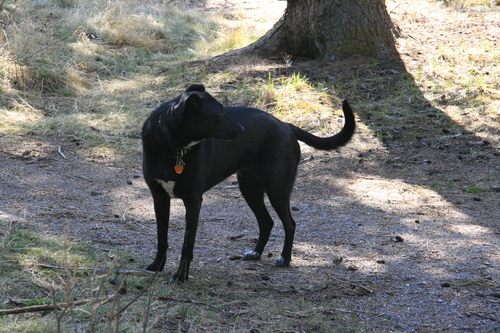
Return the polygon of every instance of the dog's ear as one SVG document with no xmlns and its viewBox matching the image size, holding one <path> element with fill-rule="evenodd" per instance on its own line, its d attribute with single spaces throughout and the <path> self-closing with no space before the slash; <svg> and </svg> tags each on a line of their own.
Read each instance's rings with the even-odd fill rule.
<svg viewBox="0 0 500 333">
<path fill-rule="evenodd" d="M 192 91 L 204 92 L 206 91 L 204 86 L 201 84 L 192 84 L 187 88 L 185 92 L 194 92 Z"/>
<path fill-rule="evenodd" d="M 195 92 L 189 92 L 181 95 L 174 100 L 167 102 L 160 106 L 163 116 L 159 120 L 162 126 L 168 129 L 173 129 L 177 127 L 181 122 L 185 115 L 190 114 L 194 114 L 200 112 L 202 108 L 202 104 L 201 97 Z M 203 89 L 205 88 L 201 85 L 199 85 Z"/>
</svg>

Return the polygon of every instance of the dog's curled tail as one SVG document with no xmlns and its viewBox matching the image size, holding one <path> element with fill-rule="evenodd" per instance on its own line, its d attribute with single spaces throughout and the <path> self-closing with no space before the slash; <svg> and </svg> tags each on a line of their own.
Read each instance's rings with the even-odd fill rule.
<svg viewBox="0 0 500 333">
<path fill-rule="evenodd" d="M 344 125 L 341 131 L 335 135 L 330 137 L 322 138 L 318 137 L 303 130 L 291 124 L 289 124 L 297 140 L 301 141 L 317 149 L 324 150 L 332 150 L 338 147 L 340 147 L 348 143 L 352 137 L 355 131 L 356 126 L 354 114 L 346 99 L 343 103 Z"/>
</svg>

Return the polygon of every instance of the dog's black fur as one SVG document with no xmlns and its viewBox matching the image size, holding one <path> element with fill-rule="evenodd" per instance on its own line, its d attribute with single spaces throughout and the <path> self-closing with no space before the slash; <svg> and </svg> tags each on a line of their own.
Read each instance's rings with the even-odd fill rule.
<svg viewBox="0 0 500 333">
<path fill-rule="evenodd" d="M 154 271 L 162 271 L 166 258 L 170 204 L 170 198 L 175 197 L 182 199 L 186 210 L 186 226 L 180 264 L 177 273 L 171 278 L 171 282 L 188 280 L 203 193 L 229 176 L 236 172 L 241 193 L 257 218 L 260 231 L 259 239 L 253 251 L 246 254 L 242 260 L 259 260 L 270 235 L 274 223 L 264 204 L 265 192 L 282 222 L 285 230 L 284 247 L 276 265 L 282 267 L 289 266 L 296 224 L 291 215 L 289 201 L 300 157 L 299 140 L 317 149 L 331 150 L 344 145 L 350 140 L 355 130 L 355 118 L 347 100 L 343 104 L 345 123 L 343 129 L 336 135 L 326 138 L 319 138 L 293 125 L 282 122 L 260 110 L 244 107 L 224 107 L 205 91 L 204 85 L 192 85 L 180 96 L 157 107 L 151 114 L 143 126 L 143 168 L 144 176 L 152 194 L 157 222 L 158 243 L 156 258 L 146 269 Z M 184 165 L 184 169 L 179 175 L 174 169 L 176 165 Z"/>
</svg>

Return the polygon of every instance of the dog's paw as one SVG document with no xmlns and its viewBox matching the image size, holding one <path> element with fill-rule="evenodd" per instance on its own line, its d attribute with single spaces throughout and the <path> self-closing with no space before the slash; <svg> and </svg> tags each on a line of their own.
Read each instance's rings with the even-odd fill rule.
<svg viewBox="0 0 500 333">
<path fill-rule="evenodd" d="M 185 278 L 183 274 L 181 275 L 180 275 L 177 273 L 172 276 L 172 277 L 169 281 L 169 283 L 184 283 L 188 279 L 187 275 Z"/>
<path fill-rule="evenodd" d="M 155 262 L 153 262 L 153 263 L 149 265 L 146 269 L 146 270 L 156 272 L 161 272 L 163 269 L 163 265 L 160 265 Z"/>
<path fill-rule="evenodd" d="M 288 260 L 280 256 L 280 257 L 276 262 L 276 266 L 279 267 L 288 267 L 290 264 L 290 259 L 288 259 Z"/>
<path fill-rule="evenodd" d="M 257 252 L 253 251 L 249 252 L 247 252 L 242 259 L 243 261 L 260 260 L 261 258 L 261 254 Z"/>
</svg>

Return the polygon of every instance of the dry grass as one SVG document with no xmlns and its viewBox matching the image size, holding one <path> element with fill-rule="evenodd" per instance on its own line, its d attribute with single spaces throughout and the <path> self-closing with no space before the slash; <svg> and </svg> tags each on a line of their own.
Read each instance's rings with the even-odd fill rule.
<svg viewBox="0 0 500 333">
<path fill-rule="evenodd" d="M 332 119 L 334 106 L 339 104 L 339 98 L 330 95 L 326 87 L 321 84 L 313 84 L 304 76 L 299 73 L 292 73 L 292 76 L 275 79 L 271 77 L 259 87 L 256 88 L 258 94 L 253 105 L 258 108 L 267 110 L 284 121 L 292 123 L 301 124 L 309 130 L 315 130 L 320 129 L 325 132 L 332 133 L 337 126 L 337 124 L 330 129 Z"/>
<path fill-rule="evenodd" d="M 2 95 L 0 99 L 0 113 L 2 117 L 2 133 L 26 133 L 75 135 L 93 145 L 100 145 L 103 137 L 90 129 L 95 127 L 114 134 L 134 136 L 138 134 L 137 123 L 142 121 L 147 112 L 166 95 L 183 88 L 185 80 L 177 78 L 186 75 L 186 62 L 207 57 L 247 43 L 256 37 L 249 36 L 243 25 L 225 25 L 228 20 L 221 15 L 186 9 L 171 4 L 154 1 L 101 1 L 43 1 L 6 3 L 1 13 L 4 27 L 0 36 L 0 79 Z M 190 71 L 188 81 L 203 81 L 204 72 Z"/>
<path fill-rule="evenodd" d="M 135 165 L 139 165 L 140 142 L 136 138 L 143 120 L 157 102 L 173 97 L 189 83 L 202 81 L 214 95 L 227 104 L 245 104 L 265 109 L 283 119 L 315 131 L 334 132 L 340 125 L 332 122 L 332 109 L 337 113 L 341 98 L 347 97 L 355 103 L 361 121 L 359 138 L 363 153 L 349 152 L 366 166 L 384 164 L 370 157 L 370 148 L 388 139 L 421 143 L 421 137 L 439 140 L 468 131 L 476 137 L 488 139 L 493 150 L 500 148 L 500 64 L 498 13 L 485 1 L 471 9 L 478 1 L 445 1 L 446 10 L 429 1 L 388 1 L 389 10 L 406 35 L 397 44 L 409 73 L 380 74 L 376 62 L 349 63 L 348 73 L 319 73 L 314 79 L 298 72 L 299 65 L 289 67 L 284 58 L 256 71 L 253 63 L 232 70 L 210 72 L 196 61 L 245 45 L 256 38 L 260 21 L 247 22 L 241 11 L 230 17 L 189 8 L 187 1 L 168 2 L 123 0 L 115 1 L 40 1 L 4 3 L 1 13 L 2 27 L 0 37 L 0 136 L 61 136 L 82 144 L 77 149 L 84 157 L 111 162 L 124 155 L 133 155 Z M 220 277 L 220 271 L 198 270 L 189 285 L 172 287 L 163 284 L 164 277 L 153 286 L 156 298 L 142 297 L 121 316 L 115 317 L 118 309 L 139 294 L 148 285 L 149 277 L 127 276 L 129 291 L 119 300 L 93 309 L 86 305 L 76 305 L 71 313 L 57 321 L 53 316 L 19 315 L 1 318 L 0 332 L 56 332 L 58 322 L 67 331 L 88 330 L 93 324 L 97 331 L 127 330 L 132 331 L 199 331 L 206 330 L 247 331 L 255 327 L 273 330 L 331 331 L 333 323 L 341 331 L 362 331 L 356 312 L 340 312 L 332 306 L 332 300 L 323 298 L 323 289 L 287 290 L 231 275 Z M 127 254 L 119 256 L 111 252 L 100 258 L 73 243 L 68 247 L 54 240 L 15 230 L 7 223 L 1 223 L 2 294 L 17 295 L 24 300 L 16 306 L 65 300 L 68 295 L 78 299 L 96 298 L 96 290 L 111 296 L 117 289 L 106 281 L 117 267 L 126 268 Z M 469 190 L 457 190 L 455 175 L 441 175 L 437 186 L 399 183 L 405 192 L 420 191 L 430 198 L 447 185 L 460 195 L 490 188 L 488 182 L 468 175 Z M 36 264 L 48 262 L 61 267 L 69 265 L 90 268 L 101 265 L 110 271 L 105 273 L 41 270 Z M 402 157 L 411 163 L 426 156 L 390 156 L 381 152 L 379 156 L 387 156 L 386 164 L 403 166 Z M 327 286 L 334 293 L 352 292 L 351 285 L 333 282 Z M 387 194 L 374 186 L 369 198 L 374 202 Z M 255 288 L 278 296 L 262 300 Z M 353 181 L 352 187 L 367 188 L 364 179 Z M 285 311 L 283 304 L 294 304 L 293 312 Z M 94 217 L 89 215 L 81 219 L 92 222 Z M 387 181 L 386 187 L 394 187 L 394 182 Z M 18 286 L 9 282 L 15 276 Z M 146 266 L 142 261 L 133 266 Z"/>
</svg>

